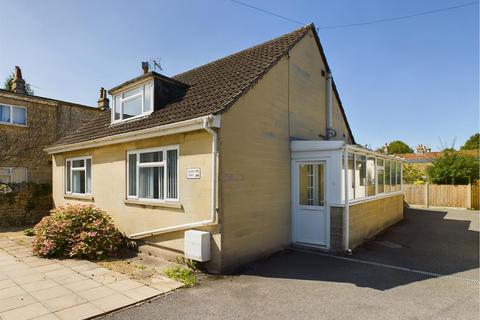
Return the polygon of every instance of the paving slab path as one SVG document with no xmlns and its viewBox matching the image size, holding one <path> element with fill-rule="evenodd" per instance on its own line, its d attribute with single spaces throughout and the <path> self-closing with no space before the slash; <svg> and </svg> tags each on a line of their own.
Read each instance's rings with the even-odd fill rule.
<svg viewBox="0 0 480 320">
<path fill-rule="evenodd" d="M 0 238 L 0 320 L 6 320 L 39 319 L 43 320 L 52 319 L 85 319 L 96 316 L 135 304 L 180 287 L 181 283 L 165 278 L 158 278 L 153 288 L 141 282 L 131 279 L 126 275 L 118 273 L 99 267 L 96 263 L 84 260 L 64 259 L 66 260 L 40 258 L 32 255 L 31 250 L 19 239 L 12 237 Z"/>
</svg>

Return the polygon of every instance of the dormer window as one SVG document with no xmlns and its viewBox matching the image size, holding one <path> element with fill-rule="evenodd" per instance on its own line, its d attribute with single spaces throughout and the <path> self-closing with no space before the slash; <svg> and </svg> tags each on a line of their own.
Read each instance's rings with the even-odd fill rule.
<svg viewBox="0 0 480 320">
<path fill-rule="evenodd" d="M 188 85 L 179 81 L 154 72 L 147 72 L 140 76 L 125 82 L 109 90 L 108 93 L 112 96 L 113 104 L 111 114 L 111 120 L 112 124 L 127 121 L 149 115 L 155 110 L 159 110 L 174 101 L 181 99 L 186 93 L 189 87 Z"/>
<path fill-rule="evenodd" d="M 151 81 L 138 86 L 134 87 L 122 92 L 120 92 L 114 95 L 113 103 L 112 122 L 116 122 L 147 115 L 153 112 L 153 81 Z"/>
</svg>

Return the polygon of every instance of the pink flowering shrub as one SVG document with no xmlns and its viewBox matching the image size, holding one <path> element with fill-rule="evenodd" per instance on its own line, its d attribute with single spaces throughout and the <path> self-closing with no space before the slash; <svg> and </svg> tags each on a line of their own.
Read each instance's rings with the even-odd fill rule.
<svg viewBox="0 0 480 320">
<path fill-rule="evenodd" d="M 50 216 L 45 217 L 34 227 L 35 237 L 33 244 L 33 253 L 42 257 L 70 257 L 92 259 L 100 259 L 113 256 L 123 243 L 123 237 L 115 227 L 112 220 L 105 211 L 93 206 L 77 205 L 71 205 L 64 207 L 60 207 L 52 210 Z"/>
</svg>

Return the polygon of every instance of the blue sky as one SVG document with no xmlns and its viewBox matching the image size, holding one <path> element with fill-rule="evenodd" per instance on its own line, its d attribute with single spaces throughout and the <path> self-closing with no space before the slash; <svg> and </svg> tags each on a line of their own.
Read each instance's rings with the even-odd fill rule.
<svg viewBox="0 0 480 320">
<path fill-rule="evenodd" d="M 139 74 L 141 61 L 160 57 L 165 75 L 173 75 L 296 29 L 298 25 L 239 5 L 227 0 L 123 1 L 60 1 L 46 0 L 40 1 L 0 0 L 0 28 L 2 35 L 0 42 L 0 80 L 12 71 L 14 65 L 20 65 L 27 80 L 33 85 L 37 95 L 95 106 L 99 87 L 110 88 Z M 420 143 L 429 145 L 434 149 L 451 144 L 456 137 L 457 148 L 473 133 L 479 130 L 479 8 L 477 4 L 469 7 L 403 20 L 357 27 L 319 30 L 319 34 L 350 123 L 357 142 L 377 147 L 388 141 L 400 139 L 413 146 Z M 305 22 L 314 22 L 317 27 L 360 22 L 410 14 L 463 4 L 470 0 L 370 0 L 306 1 L 242 0 L 248 3 Z"/>
</svg>

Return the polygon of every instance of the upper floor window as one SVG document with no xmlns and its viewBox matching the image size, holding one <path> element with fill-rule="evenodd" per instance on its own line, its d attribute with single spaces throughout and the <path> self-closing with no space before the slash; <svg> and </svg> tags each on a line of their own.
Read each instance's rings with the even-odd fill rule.
<svg viewBox="0 0 480 320">
<path fill-rule="evenodd" d="M 27 123 L 27 109 L 24 107 L 0 104 L 0 124 L 26 125 Z"/>
<path fill-rule="evenodd" d="M 143 84 L 132 89 L 114 95 L 113 102 L 113 115 L 112 122 L 120 121 L 149 114 L 153 111 L 153 82 L 148 82 L 150 83 Z"/>
</svg>

